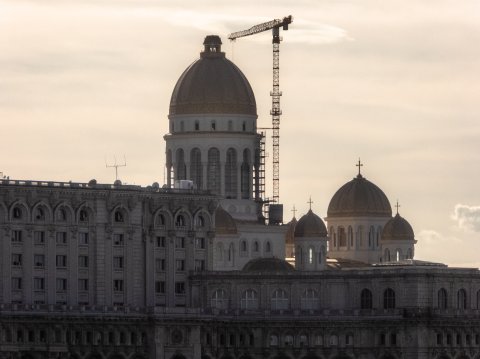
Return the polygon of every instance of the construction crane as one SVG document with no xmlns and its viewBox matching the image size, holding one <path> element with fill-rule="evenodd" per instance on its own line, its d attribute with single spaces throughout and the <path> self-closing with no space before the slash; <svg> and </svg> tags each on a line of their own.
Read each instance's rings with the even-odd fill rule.
<svg viewBox="0 0 480 359">
<path fill-rule="evenodd" d="M 252 35 L 269 30 L 272 30 L 273 40 L 272 38 L 273 48 L 273 89 L 270 94 L 272 98 L 272 108 L 270 113 L 272 117 L 272 129 L 273 133 L 272 137 L 273 147 L 273 194 L 272 203 L 278 203 L 279 199 L 279 141 L 280 117 L 282 113 L 280 107 L 280 98 L 282 94 L 279 88 L 279 46 L 282 39 L 279 35 L 279 29 L 288 30 L 288 26 L 293 20 L 291 14 L 290 16 L 256 25 L 246 30 L 232 33 L 227 37 L 232 41 L 236 40 L 238 38 Z"/>
</svg>

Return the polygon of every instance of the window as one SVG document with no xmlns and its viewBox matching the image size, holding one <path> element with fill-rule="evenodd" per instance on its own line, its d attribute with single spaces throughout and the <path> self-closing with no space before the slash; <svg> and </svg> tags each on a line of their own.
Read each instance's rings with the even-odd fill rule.
<svg viewBox="0 0 480 359">
<path fill-rule="evenodd" d="M 67 244 L 67 233 L 65 232 L 56 232 L 56 244 L 59 245 L 63 245 Z"/>
<path fill-rule="evenodd" d="M 237 153 L 235 149 L 229 148 L 226 153 L 225 172 L 225 198 L 237 198 L 237 182 L 238 178 L 237 163 Z"/>
<path fill-rule="evenodd" d="M 271 246 L 269 241 L 266 242 L 265 250 L 267 253 L 271 252 Z"/>
<path fill-rule="evenodd" d="M 78 282 L 78 287 L 79 291 L 88 291 L 89 287 L 88 279 L 79 279 Z"/>
<path fill-rule="evenodd" d="M 161 259 L 157 258 L 155 261 L 155 268 L 156 272 L 161 272 L 165 270 L 165 259 Z"/>
<path fill-rule="evenodd" d="M 185 217 L 182 215 L 178 215 L 175 222 L 175 226 L 179 227 L 183 227 L 187 225 L 186 224 Z"/>
<path fill-rule="evenodd" d="M 396 333 L 391 333 L 390 338 L 390 344 L 391 346 L 395 346 L 397 344 L 397 340 Z"/>
<path fill-rule="evenodd" d="M 242 131 L 246 131 L 246 123 L 247 122 L 243 121 L 242 126 Z"/>
<path fill-rule="evenodd" d="M 41 231 L 34 231 L 34 244 L 40 245 L 38 244 L 44 244 L 45 242 L 45 232 Z"/>
<path fill-rule="evenodd" d="M 12 253 L 12 265 L 15 266 L 21 266 L 22 264 L 22 254 L 14 253 Z"/>
<path fill-rule="evenodd" d="M 205 261 L 203 260 L 197 260 L 199 259 L 195 260 L 195 271 L 201 271 L 205 270 Z"/>
<path fill-rule="evenodd" d="M 225 290 L 221 289 L 216 289 L 213 293 L 211 297 L 211 306 L 212 308 L 223 309 L 227 309 L 228 307 L 228 299 Z"/>
<path fill-rule="evenodd" d="M 165 247 L 165 237 L 161 236 L 157 236 L 156 239 L 156 247 L 163 248 Z"/>
<path fill-rule="evenodd" d="M 123 269 L 124 267 L 124 257 L 122 256 L 114 256 L 113 259 L 113 268 L 116 269 Z"/>
<path fill-rule="evenodd" d="M 121 279 L 115 279 L 113 282 L 113 288 L 115 292 L 122 292 L 124 287 L 124 281 Z"/>
<path fill-rule="evenodd" d="M 21 290 L 22 288 L 22 278 L 18 277 L 13 277 L 12 280 L 12 290 Z"/>
<path fill-rule="evenodd" d="M 274 334 L 270 335 L 269 345 L 272 346 L 278 346 L 279 342 L 278 336 Z"/>
<path fill-rule="evenodd" d="M 258 309 L 258 296 L 256 291 L 252 289 L 247 289 L 242 293 L 241 304 L 241 309 Z"/>
<path fill-rule="evenodd" d="M 20 207 L 16 206 L 15 208 L 14 206 L 13 213 L 13 218 L 16 219 L 21 219 L 23 214 L 22 211 L 22 209 Z"/>
<path fill-rule="evenodd" d="M 66 221 L 67 219 L 67 213 L 65 209 L 66 208 L 62 208 L 58 209 L 56 216 L 57 221 L 62 222 Z"/>
<path fill-rule="evenodd" d="M 308 250 L 308 264 L 313 264 L 313 258 L 314 254 L 313 252 L 313 248 L 310 247 Z"/>
<path fill-rule="evenodd" d="M 199 122 L 200 121 L 196 120 L 194 125 L 195 131 L 199 131 Z"/>
<path fill-rule="evenodd" d="M 245 255 L 249 253 L 247 253 L 248 251 L 248 249 L 247 242 L 244 240 L 242 240 L 240 244 L 240 248 L 241 254 Z"/>
<path fill-rule="evenodd" d="M 215 131 L 216 129 L 216 123 L 213 119 L 211 122 L 211 130 Z"/>
<path fill-rule="evenodd" d="M 114 214 L 114 221 L 117 223 L 124 223 L 125 220 L 123 212 L 120 210 L 116 210 Z"/>
<path fill-rule="evenodd" d="M 164 294 L 165 292 L 165 282 L 163 281 L 156 281 L 155 284 L 155 292 L 158 294 Z"/>
<path fill-rule="evenodd" d="M 441 309 L 447 309 L 448 305 L 447 292 L 444 288 L 441 288 L 438 292 L 438 308 Z"/>
<path fill-rule="evenodd" d="M 385 345 L 386 343 L 386 337 L 384 333 L 381 333 L 380 336 L 380 345 Z"/>
<path fill-rule="evenodd" d="M 304 291 L 301 298 L 301 309 L 304 310 L 313 310 L 318 309 L 319 305 L 319 297 L 317 292 L 313 289 L 309 288 Z"/>
<path fill-rule="evenodd" d="M 339 246 L 341 247 L 345 247 L 347 246 L 347 242 L 345 229 L 344 227 L 340 227 L 338 228 Z"/>
<path fill-rule="evenodd" d="M 185 238 L 183 237 L 176 237 L 175 242 L 175 247 L 178 248 L 185 248 Z"/>
<path fill-rule="evenodd" d="M 57 268 L 62 267 L 62 268 L 67 266 L 67 256 L 65 255 L 56 255 L 56 266 Z"/>
<path fill-rule="evenodd" d="M 88 268 L 89 264 L 89 258 L 88 256 L 80 255 L 78 258 L 78 266 L 81 268 Z"/>
<path fill-rule="evenodd" d="M 43 208 L 42 207 L 38 207 L 35 211 L 35 219 L 39 221 L 41 221 L 45 220 L 45 212 Z"/>
<path fill-rule="evenodd" d="M 395 293 L 391 288 L 387 288 L 384 292 L 384 309 L 394 309 L 395 307 Z"/>
<path fill-rule="evenodd" d="M 85 232 L 80 232 L 78 233 L 79 239 L 79 245 L 88 245 L 89 241 L 89 233 Z"/>
<path fill-rule="evenodd" d="M 34 290 L 44 290 L 45 288 L 45 279 L 42 277 L 36 277 L 34 278 L 34 282 L 33 284 Z"/>
<path fill-rule="evenodd" d="M 82 222 L 88 222 L 89 216 L 87 210 L 83 209 L 81 211 L 80 209 L 79 216 L 79 221 Z"/>
<path fill-rule="evenodd" d="M 124 236 L 123 234 L 115 233 L 113 235 L 113 245 L 118 246 L 123 246 L 124 244 Z"/>
<path fill-rule="evenodd" d="M 196 249 L 205 249 L 205 238 L 201 237 L 197 237 L 195 240 Z"/>
<path fill-rule="evenodd" d="M 184 271 L 185 269 L 185 260 L 183 260 L 179 259 L 181 260 L 176 260 L 176 270 L 179 271 Z"/>
<path fill-rule="evenodd" d="M 271 309 L 274 310 L 284 310 L 288 309 L 289 305 L 289 299 L 286 291 L 282 289 L 278 289 L 273 292 L 271 300 Z"/>
<path fill-rule="evenodd" d="M 56 290 L 59 291 L 66 291 L 67 289 L 67 279 L 63 278 L 57 278 L 56 281 Z"/>
<path fill-rule="evenodd" d="M 255 241 L 253 245 L 253 250 L 254 252 L 258 252 L 259 250 L 259 245 L 257 241 Z"/>
<path fill-rule="evenodd" d="M 44 267 L 45 265 L 45 256 L 42 254 L 35 254 L 34 257 L 34 266 L 37 267 Z"/>
<path fill-rule="evenodd" d="M 20 230 L 12 230 L 12 234 L 11 241 L 14 242 L 18 242 L 18 243 L 22 242 L 23 238 L 22 235 L 22 231 Z"/>
<path fill-rule="evenodd" d="M 366 288 L 361 291 L 361 309 L 372 309 L 372 293 L 368 288 L 367 290 Z"/>
<path fill-rule="evenodd" d="M 184 295 L 185 293 L 185 283 L 183 282 L 175 282 L 175 294 Z"/>
<path fill-rule="evenodd" d="M 233 123 L 230 119 L 228 122 L 228 131 L 233 131 Z"/>
<path fill-rule="evenodd" d="M 203 216 L 201 215 L 199 215 L 196 219 L 196 225 L 197 227 L 202 228 L 205 226 L 205 220 Z"/>
<path fill-rule="evenodd" d="M 467 309 L 467 297 L 465 289 L 460 289 L 457 293 L 457 308 L 463 310 Z"/>
</svg>

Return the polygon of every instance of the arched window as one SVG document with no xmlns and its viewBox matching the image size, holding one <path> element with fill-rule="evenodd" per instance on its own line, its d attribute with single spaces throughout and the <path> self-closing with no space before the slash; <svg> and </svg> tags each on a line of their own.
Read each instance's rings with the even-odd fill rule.
<svg viewBox="0 0 480 359">
<path fill-rule="evenodd" d="M 389 262 L 391 260 L 390 253 L 389 249 L 387 249 L 389 248 L 385 249 L 384 256 L 384 260 L 385 262 Z"/>
<path fill-rule="evenodd" d="M 322 346 L 323 344 L 323 339 L 322 335 L 318 334 L 316 334 L 315 337 L 315 346 Z"/>
<path fill-rule="evenodd" d="M 259 252 L 259 246 L 258 241 L 255 241 L 253 245 L 253 251 L 255 252 Z"/>
<path fill-rule="evenodd" d="M 46 217 L 45 213 L 45 209 L 41 206 L 39 206 L 35 209 L 34 216 L 34 220 L 37 221 L 44 221 Z"/>
<path fill-rule="evenodd" d="M 12 214 L 13 218 L 17 220 L 22 219 L 23 216 L 23 212 L 21 207 L 19 206 L 15 206 L 13 209 Z"/>
<path fill-rule="evenodd" d="M 200 121 L 196 120 L 194 125 L 195 131 L 198 131 L 200 126 L 199 127 L 199 122 Z"/>
<path fill-rule="evenodd" d="M 219 242 L 216 246 L 216 251 L 217 261 L 222 262 L 223 262 L 223 243 Z"/>
<path fill-rule="evenodd" d="M 201 158 L 201 151 L 197 148 L 195 148 L 191 150 L 190 155 L 190 178 L 194 183 L 196 187 L 196 188 L 201 189 L 203 188 L 203 168 Z"/>
<path fill-rule="evenodd" d="M 247 289 L 242 293 L 241 302 L 241 309 L 252 309 L 250 310 L 258 309 L 258 296 L 256 291 L 252 289 Z"/>
<path fill-rule="evenodd" d="M 89 214 L 87 210 L 85 209 L 81 209 L 79 213 L 79 221 L 82 222 L 88 222 L 89 220 Z"/>
<path fill-rule="evenodd" d="M 250 153 L 248 149 L 243 150 L 243 161 L 241 167 L 241 195 L 242 199 L 249 199 L 250 197 L 250 166 L 251 168 L 250 161 Z"/>
<path fill-rule="evenodd" d="M 289 305 L 289 299 L 286 291 L 282 289 L 278 289 L 273 292 L 271 299 L 271 309 L 274 310 L 284 310 L 288 309 Z"/>
<path fill-rule="evenodd" d="M 233 198 L 237 198 L 237 155 L 235 149 L 229 148 L 226 153 L 225 174 L 225 197 L 233 199 Z"/>
<path fill-rule="evenodd" d="M 363 247 L 363 226 L 359 226 L 357 229 L 356 234 L 358 242 L 360 247 Z"/>
<path fill-rule="evenodd" d="M 441 309 L 447 309 L 448 307 L 448 299 L 447 291 L 443 288 L 441 288 L 438 292 L 437 296 L 438 298 L 438 308 Z"/>
<path fill-rule="evenodd" d="M 233 131 L 233 124 L 232 120 L 229 120 L 228 123 L 228 131 Z"/>
<path fill-rule="evenodd" d="M 269 241 L 267 241 L 265 247 L 265 251 L 266 253 L 270 253 L 271 251 L 271 245 Z"/>
<path fill-rule="evenodd" d="M 344 227 L 338 227 L 339 247 L 346 247 L 347 245 L 347 243 L 345 229 Z"/>
<path fill-rule="evenodd" d="M 246 240 L 242 240 L 240 243 L 240 251 L 243 256 L 247 255 L 248 253 L 248 245 Z"/>
<path fill-rule="evenodd" d="M 117 223 L 124 223 L 125 221 L 124 214 L 122 210 L 118 209 L 117 209 L 114 214 L 114 221 Z"/>
<path fill-rule="evenodd" d="M 396 257 L 395 259 L 397 262 L 401 260 L 401 251 L 400 249 L 396 249 Z"/>
<path fill-rule="evenodd" d="M 63 207 L 61 207 L 57 209 L 56 214 L 56 220 L 59 222 L 65 222 L 67 219 L 67 210 Z"/>
<path fill-rule="evenodd" d="M 228 307 L 228 300 L 226 292 L 224 289 L 218 289 L 213 292 L 211 299 L 211 306 L 212 308 L 223 309 L 227 309 Z"/>
<path fill-rule="evenodd" d="M 300 336 L 299 334 L 298 340 L 299 340 L 298 344 L 301 346 L 307 346 L 308 344 L 308 336 L 305 334 L 301 334 Z"/>
<path fill-rule="evenodd" d="M 284 342 L 285 346 L 293 346 L 294 342 L 294 338 L 293 335 L 289 334 L 286 334 L 284 338 Z"/>
<path fill-rule="evenodd" d="M 183 149 L 177 149 L 176 154 L 176 162 L 177 166 L 176 173 L 176 180 L 185 180 L 186 178 L 186 167 Z"/>
<path fill-rule="evenodd" d="M 180 214 L 176 217 L 175 224 L 175 226 L 178 227 L 185 227 L 186 225 L 186 221 L 184 215 Z"/>
<path fill-rule="evenodd" d="M 201 214 L 196 217 L 196 226 L 197 228 L 201 228 L 205 227 L 205 220 L 203 216 L 203 214 L 202 216 Z"/>
<path fill-rule="evenodd" d="M 271 334 L 273 335 L 270 335 L 269 345 L 272 346 L 278 346 L 279 342 L 278 336 L 275 334 Z"/>
<path fill-rule="evenodd" d="M 353 230 L 351 226 L 349 226 L 348 229 L 348 237 L 349 245 L 352 249 L 354 245 L 353 242 Z"/>
<path fill-rule="evenodd" d="M 361 291 L 361 309 L 372 309 L 373 305 L 372 300 L 372 293 L 369 289 L 365 288 Z"/>
<path fill-rule="evenodd" d="M 466 290 L 464 289 L 460 289 L 457 293 L 457 308 L 460 309 L 464 310 L 467 309 L 467 299 Z"/>
<path fill-rule="evenodd" d="M 313 264 L 314 256 L 314 252 L 312 247 L 311 246 L 308 250 L 308 262 L 309 264 Z"/>
<path fill-rule="evenodd" d="M 369 248 L 371 248 L 375 246 L 374 242 L 375 238 L 375 231 L 373 226 L 370 226 L 369 233 Z"/>
<path fill-rule="evenodd" d="M 220 194 L 221 187 L 220 186 L 220 154 L 218 148 L 210 148 L 208 152 L 207 175 L 207 189 L 212 191 L 215 194 Z"/>
<path fill-rule="evenodd" d="M 333 335 L 330 336 L 330 345 L 333 346 L 337 346 L 338 344 L 338 336 L 333 334 Z"/>
<path fill-rule="evenodd" d="M 233 266 L 234 250 L 234 246 L 232 242 L 229 246 L 228 251 L 228 262 L 230 262 Z"/>
<path fill-rule="evenodd" d="M 387 288 L 384 292 L 384 309 L 394 309 L 395 307 L 395 293 L 393 289 L 389 288 Z"/>
<path fill-rule="evenodd" d="M 162 214 L 158 214 L 156 218 L 156 220 L 155 225 L 158 226 L 165 226 L 166 222 L 165 220 L 165 216 Z"/>
<path fill-rule="evenodd" d="M 413 259 L 412 250 L 411 248 L 408 248 L 406 256 L 406 259 Z"/>
<path fill-rule="evenodd" d="M 304 310 L 315 310 L 319 308 L 319 299 L 318 292 L 313 289 L 309 288 L 303 292 L 301 299 L 301 309 Z"/>
</svg>

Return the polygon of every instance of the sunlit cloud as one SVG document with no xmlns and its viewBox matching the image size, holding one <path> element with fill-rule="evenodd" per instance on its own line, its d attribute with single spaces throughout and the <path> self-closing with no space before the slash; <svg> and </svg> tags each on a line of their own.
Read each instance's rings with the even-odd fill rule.
<svg viewBox="0 0 480 359">
<path fill-rule="evenodd" d="M 436 244 L 440 244 L 445 245 L 443 244 L 455 242 L 457 243 L 462 241 L 459 238 L 455 237 L 446 236 L 434 230 L 423 230 L 416 234 L 416 238 L 420 243 L 424 243 L 428 245 Z"/>
<path fill-rule="evenodd" d="M 457 226 L 462 230 L 469 232 L 480 232 L 480 206 L 472 206 L 460 204 L 457 204 L 454 209 L 454 214 L 453 212 L 452 218 L 457 222 Z"/>
</svg>

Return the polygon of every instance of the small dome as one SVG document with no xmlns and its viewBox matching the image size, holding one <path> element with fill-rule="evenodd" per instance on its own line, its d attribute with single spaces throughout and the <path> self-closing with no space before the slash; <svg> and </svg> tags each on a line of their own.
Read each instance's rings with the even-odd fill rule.
<svg viewBox="0 0 480 359">
<path fill-rule="evenodd" d="M 243 266 L 243 271 L 256 272 L 287 272 L 295 270 L 293 266 L 286 261 L 282 259 L 272 257 L 270 258 L 261 258 L 253 259 L 246 263 L 244 267 Z"/>
<path fill-rule="evenodd" d="M 295 227 L 294 236 L 295 238 L 300 237 L 327 237 L 327 230 L 325 225 L 321 218 L 312 212 L 311 208 L 306 215 L 301 217 Z"/>
<path fill-rule="evenodd" d="M 170 105 L 170 115 L 183 114 L 234 114 L 257 115 L 256 103 L 253 91 L 248 81 L 239 68 L 225 57 L 225 53 L 221 51 L 221 40 L 219 36 L 210 35 L 205 38 L 204 44 L 205 48 L 200 55 L 200 59 L 191 64 L 180 77 L 172 93 Z"/>
<path fill-rule="evenodd" d="M 288 228 L 285 235 L 285 242 L 288 244 L 292 244 L 294 241 L 294 233 L 297 222 L 298 223 L 295 217 L 293 217 L 293 219 L 285 225 L 289 227 Z"/>
<path fill-rule="evenodd" d="M 385 225 L 382 232 L 382 237 L 381 235 L 382 240 L 403 240 L 414 241 L 414 232 L 410 224 L 402 217 L 397 213 L 396 216 L 389 220 Z"/>
<path fill-rule="evenodd" d="M 388 217 L 392 217 L 392 210 L 388 199 L 382 190 L 374 184 L 359 174 L 356 178 L 342 186 L 333 196 L 328 207 L 327 217 L 365 217 L 369 216 Z"/>
<path fill-rule="evenodd" d="M 215 213 L 215 218 L 216 234 L 224 235 L 227 234 L 237 234 L 237 229 L 236 224 L 232 216 L 219 205 Z"/>
</svg>

